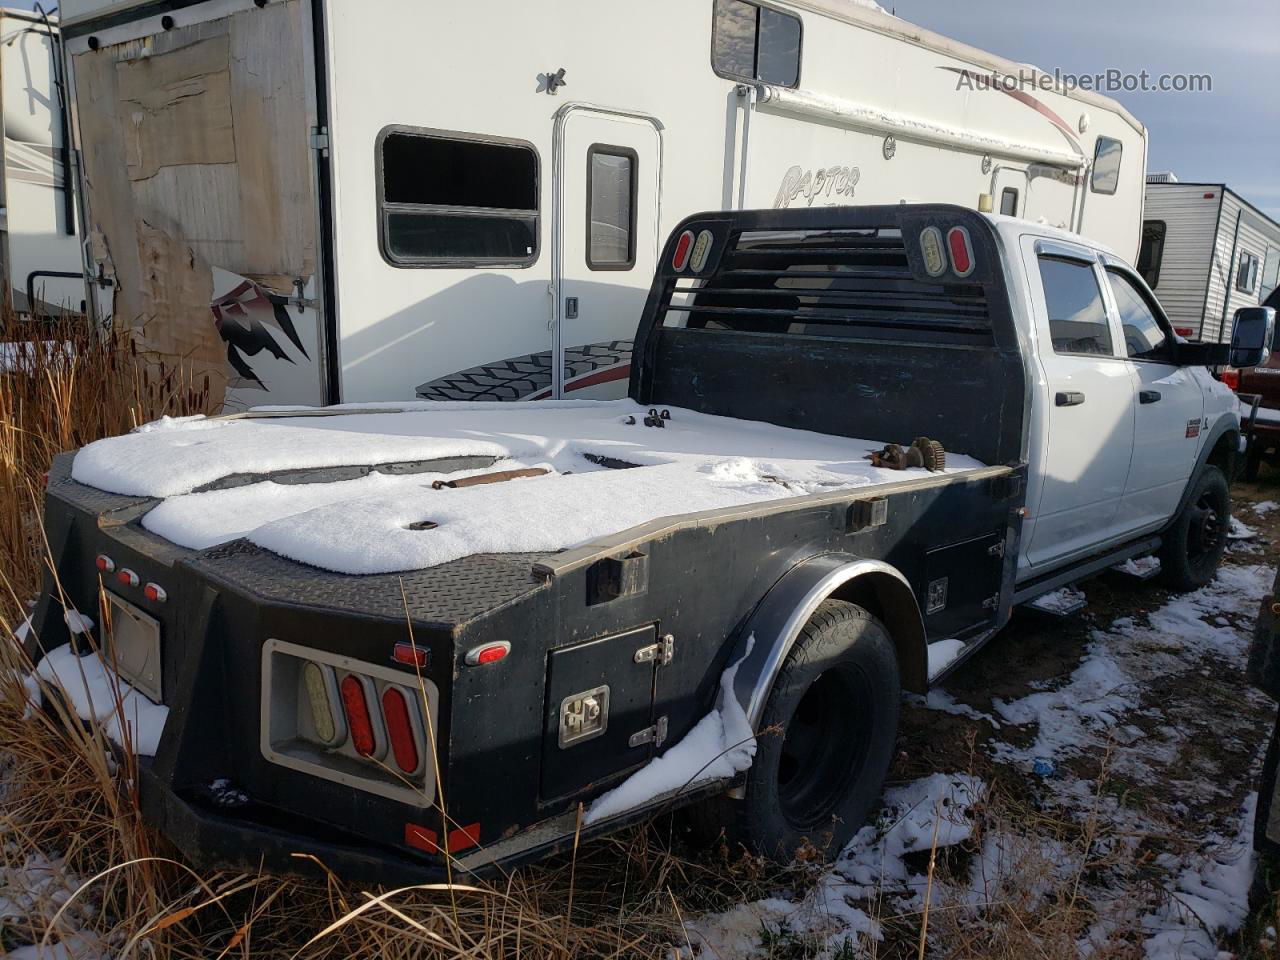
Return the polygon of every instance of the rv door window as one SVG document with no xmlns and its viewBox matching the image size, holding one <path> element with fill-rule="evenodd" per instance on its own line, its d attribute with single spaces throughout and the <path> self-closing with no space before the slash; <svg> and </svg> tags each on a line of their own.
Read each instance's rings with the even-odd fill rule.
<svg viewBox="0 0 1280 960">
<path fill-rule="evenodd" d="M 1155 220 L 1146 220 L 1143 225 L 1142 239 L 1137 261 L 1136 268 L 1150 287 L 1154 289 L 1158 283 L 1167 227 L 1165 221 Z"/>
<path fill-rule="evenodd" d="M 594 270 L 625 270 L 635 265 L 635 207 L 638 159 L 635 151 L 626 148 L 596 144 L 588 150 L 588 241 L 586 253 L 588 268 Z"/>
<path fill-rule="evenodd" d="M 379 137 L 379 192 L 381 245 L 384 257 L 395 266 L 527 266 L 536 260 L 538 248 L 538 156 L 529 144 L 476 138 L 471 136 L 394 128 Z"/>
<path fill-rule="evenodd" d="M 1096 143 L 1091 182 L 1091 191 L 1109 196 L 1117 192 L 1123 146 L 1120 140 L 1100 136 Z"/>
<path fill-rule="evenodd" d="M 718 75 L 731 79 L 755 81 L 786 87 L 796 87 L 799 81 L 802 32 L 801 21 L 795 16 L 741 0 L 716 0 L 714 7 L 712 65 Z"/>
<path fill-rule="evenodd" d="M 1093 266 L 1084 262 L 1041 255 L 1039 265 L 1054 352 L 1060 354 L 1114 355 L 1109 322 Z"/>
</svg>

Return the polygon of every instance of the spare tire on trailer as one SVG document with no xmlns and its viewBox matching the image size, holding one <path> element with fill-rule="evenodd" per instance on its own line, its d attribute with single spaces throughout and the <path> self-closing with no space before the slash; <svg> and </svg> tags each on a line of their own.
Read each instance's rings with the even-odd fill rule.
<svg viewBox="0 0 1280 960">
<path fill-rule="evenodd" d="M 775 861 L 787 863 L 806 845 L 828 859 L 838 853 L 861 827 L 879 799 L 895 747 L 901 696 L 900 676 L 894 645 L 886 627 L 860 606 L 837 600 L 824 600 L 801 631 L 773 685 L 759 727 L 757 753 L 746 775 L 745 800 L 718 799 L 712 808 L 731 837 Z"/>
</svg>

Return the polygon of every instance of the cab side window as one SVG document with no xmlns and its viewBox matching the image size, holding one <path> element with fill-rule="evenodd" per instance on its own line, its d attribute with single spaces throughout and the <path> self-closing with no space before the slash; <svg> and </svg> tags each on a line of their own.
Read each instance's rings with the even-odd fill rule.
<svg viewBox="0 0 1280 960">
<path fill-rule="evenodd" d="M 1127 276 L 1108 269 L 1107 274 L 1121 320 L 1127 355 L 1131 359 L 1155 361 L 1168 361 L 1170 357 L 1170 339 L 1160 324 L 1150 304 Z"/>
<path fill-rule="evenodd" d="M 1038 260 L 1048 314 L 1053 348 L 1058 354 L 1114 355 L 1110 326 L 1093 266 L 1084 262 L 1043 255 Z"/>
</svg>

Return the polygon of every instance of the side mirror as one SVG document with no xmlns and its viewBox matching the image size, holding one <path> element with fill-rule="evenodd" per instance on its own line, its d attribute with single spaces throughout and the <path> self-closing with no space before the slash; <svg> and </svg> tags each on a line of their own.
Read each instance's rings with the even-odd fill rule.
<svg viewBox="0 0 1280 960">
<path fill-rule="evenodd" d="M 1236 311 L 1234 317 L 1231 342 L 1230 365 L 1237 368 L 1245 368 L 1265 365 L 1269 358 L 1276 317 L 1276 309 L 1269 307 L 1243 307 Z"/>
</svg>

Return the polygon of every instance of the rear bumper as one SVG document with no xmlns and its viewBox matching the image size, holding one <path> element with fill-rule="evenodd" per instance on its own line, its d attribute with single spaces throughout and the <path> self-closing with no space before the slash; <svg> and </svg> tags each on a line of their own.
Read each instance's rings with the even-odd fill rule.
<svg viewBox="0 0 1280 960">
<path fill-rule="evenodd" d="M 174 844 L 189 863 L 198 869 L 228 869 L 252 872 L 260 871 L 316 878 L 331 872 L 349 883 L 390 886 L 487 878 L 515 867 L 571 851 L 578 842 L 641 821 L 728 789 L 738 781 L 715 780 L 659 797 L 633 811 L 582 828 L 575 809 L 447 862 L 442 857 L 418 858 L 347 835 L 331 832 L 313 835 L 276 826 L 248 814 L 218 811 L 203 803 L 194 803 L 177 795 L 156 772 L 150 760 L 138 758 L 143 820 Z"/>
</svg>

